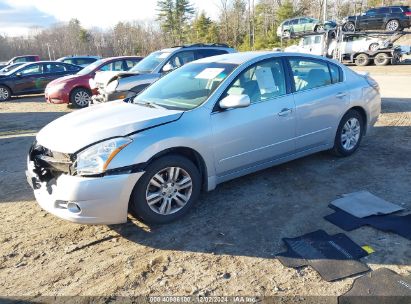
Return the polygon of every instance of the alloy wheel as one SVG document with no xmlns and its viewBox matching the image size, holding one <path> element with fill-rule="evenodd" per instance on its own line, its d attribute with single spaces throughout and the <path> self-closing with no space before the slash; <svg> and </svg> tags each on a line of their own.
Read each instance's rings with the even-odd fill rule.
<svg viewBox="0 0 411 304">
<path fill-rule="evenodd" d="M 387 30 L 391 31 L 395 31 L 399 28 L 399 24 L 397 20 L 392 20 L 388 22 L 386 27 L 387 29 Z"/>
<path fill-rule="evenodd" d="M 75 103 L 80 106 L 83 107 L 89 104 L 90 98 L 89 94 L 87 92 L 83 91 L 80 91 L 76 93 L 74 97 Z"/>
<path fill-rule="evenodd" d="M 0 101 L 4 101 L 8 99 L 9 97 L 9 93 L 7 89 L 2 87 L 0 87 Z"/>
<path fill-rule="evenodd" d="M 184 208 L 190 199 L 192 193 L 193 187 L 192 177 L 183 169 L 179 167 L 168 167 L 159 171 L 152 177 L 147 186 L 146 193 L 146 201 L 151 210 L 160 215 L 167 215 L 175 213 Z"/>
<path fill-rule="evenodd" d="M 341 142 L 344 149 L 348 151 L 353 149 L 357 144 L 360 138 L 361 132 L 361 126 L 359 120 L 356 118 L 350 118 L 345 124 L 341 133 Z"/>
<path fill-rule="evenodd" d="M 354 32 L 355 30 L 355 26 L 354 24 L 350 22 L 350 24 L 349 22 L 346 26 L 347 31 Z"/>
</svg>

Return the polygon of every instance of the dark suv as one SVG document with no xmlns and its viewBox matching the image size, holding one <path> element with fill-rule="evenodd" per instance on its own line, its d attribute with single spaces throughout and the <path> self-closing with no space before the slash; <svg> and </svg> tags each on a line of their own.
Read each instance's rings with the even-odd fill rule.
<svg viewBox="0 0 411 304">
<path fill-rule="evenodd" d="M 352 32 L 360 30 L 378 30 L 385 29 L 388 31 L 398 31 L 411 26 L 411 9 L 407 6 L 388 6 L 386 7 L 382 7 L 374 8 L 370 9 L 363 14 L 358 16 L 349 16 L 343 19 L 344 26 L 344 30 Z"/>
</svg>

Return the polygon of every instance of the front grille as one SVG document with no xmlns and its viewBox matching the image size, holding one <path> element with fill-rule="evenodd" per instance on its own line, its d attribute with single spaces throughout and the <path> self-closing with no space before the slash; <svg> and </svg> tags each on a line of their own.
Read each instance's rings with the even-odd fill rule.
<svg viewBox="0 0 411 304">
<path fill-rule="evenodd" d="M 55 179 L 59 176 L 64 173 L 70 173 L 73 162 L 68 154 L 57 152 L 52 151 L 40 145 L 35 142 L 30 149 L 29 156 L 29 160 L 33 162 L 35 167 L 34 171 L 38 177 L 41 182 L 49 182 Z"/>
</svg>

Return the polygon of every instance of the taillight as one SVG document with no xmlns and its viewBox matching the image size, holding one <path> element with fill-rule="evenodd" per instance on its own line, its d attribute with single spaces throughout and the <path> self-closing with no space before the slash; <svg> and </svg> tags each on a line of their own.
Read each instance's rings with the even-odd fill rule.
<svg viewBox="0 0 411 304">
<path fill-rule="evenodd" d="M 411 17 L 411 11 L 407 11 L 409 12 L 404 12 L 405 15 Z"/>
</svg>

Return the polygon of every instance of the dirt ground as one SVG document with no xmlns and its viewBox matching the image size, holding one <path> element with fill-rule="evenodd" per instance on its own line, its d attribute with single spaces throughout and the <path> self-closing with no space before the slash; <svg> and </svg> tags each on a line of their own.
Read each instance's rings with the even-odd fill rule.
<svg viewBox="0 0 411 304">
<path fill-rule="evenodd" d="M 47 123 L 71 110 L 64 105 L 47 105 L 41 96 L 29 96 L 0 104 L 0 280 L 0 296 L 63 296 L 74 295 L 97 296 L 176 295 L 264 296 L 275 295 L 290 296 L 341 295 L 351 287 L 353 277 L 330 283 L 324 281 L 310 266 L 296 270 L 282 266 L 273 256 L 286 249 L 280 238 L 298 236 L 321 228 L 331 234 L 344 232 L 322 218 L 333 211 L 326 206 L 339 195 L 360 190 L 367 190 L 385 199 L 410 209 L 411 203 L 411 66 L 392 66 L 383 68 L 375 67 L 364 68 L 380 83 L 383 97 L 382 113 L 374 131 L 365 138 L 359 151 L 350 158 L 336 158 L 325 153 L 320 153 L 278 166 L 222 184 L 213 192 L 205 193 L 189 215 L 177 222 L 160 227 L 147 227 L 131 217 L 127 224 L 110 226 L 88 226 L 69 223 L 42 211 L 35 201 L 24 175 L 26 154 L 36 132 Z M 411 241 L 394 234 L 385 233 L 366 226 L 346 234 L 358 244 L 372 246 L 376 252 L 363 259 L 372 269 L 387 267 L 401 274 L 411 273 Z"/>
</svg>

